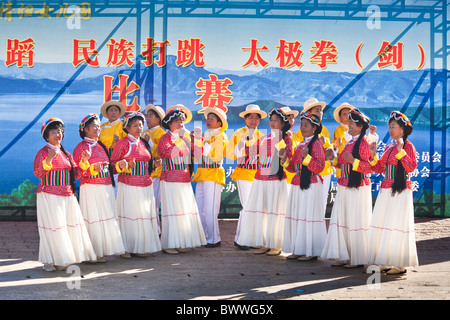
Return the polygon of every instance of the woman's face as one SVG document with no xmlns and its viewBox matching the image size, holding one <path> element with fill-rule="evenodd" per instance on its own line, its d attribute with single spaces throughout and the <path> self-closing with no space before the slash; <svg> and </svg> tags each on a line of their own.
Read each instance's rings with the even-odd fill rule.
<svg viewBox="0 0 450 320">
<path fill-rule="evenodd" d="M 339 116 L 341 123 L 348 126 L 349 124 L 349 120 L 348 115 L 350 111 L 350 109 L 348 108 L 344 108 L 340 111 Z"/>
<path fill-rule="evenodd" d="M 311 122 L 306 119 L 302 119 L 300 129 L 303 137 L 308 137 L 313 136 L 317 127 L 311 123 Z"/>
<path fill-rule="evenodd" d="M 60 128 L 56 128 L 54 129 L 49 130 L 47 139 L 48 140 L 46 141 L 55 146 L 59 146 L 63 138 L 64 133 L 62 129 Z"/>
<path fill-rule="evenodd" d="M 317 116 L 318 118 L 319 116 L 320 121 L 322 120 L 323 112 L 321 106 L 317 105 L 318 106 L 315 106 L 308 110 L 309 113 Z"/>
<path fill-rule="evenodd" d="M 280 117 L 281 116 L 275 115 L 277 114 L 272 114 L 270 117 L 270 128 L 273 130 L 281 130 L 283 125 L 283 123 Z"/>
<path fill-rule="evenodd" d="M 177 118 L 173 119 L 171 123 L 169 125 L 169 130 L 173 132 L 178 130 L 184 128 L 184 121 L 183 117 L 179 116 Z"/>
<path fill-rule="evenodd" d="M 87 137 L 91 139 L 98 139 L 101 131 L 100 122 L 99 120 L 95 119 L 89 125 L 84 128 L 84 131 Z"/>
<path fill-rule="evenodd" d="M 126 127 L 127 132 L 136 138 L 140 137 L 143 131 L 143 123 L 141 119 L 140 118 L 136 118 L 131 120 Z"/>
<path fill-rule="evenodd" d="M 392 119 L 389 123 L 389 129 L 388 127 L 389 133 L 391 138 L 395 140 L 402 138 L 404 136 L 404 132 L 403 128 L 399 125 L 397 121 L 393 120 Z"/>
<path fill-rule="evenodd" d="M 146 120 L 147 126 L 149 129 L 154 127 L 160 125 L 160 119 L 153 111 L 149 110 L 146 115 Z"/>
<path fill-rule="evenodd" d="M 352 136 L 356 136 L 360 134 L 362 130 L 362 126 L 358 126 L 358 124 L 354 121 L 350 119 L 349 120 L 349 128 L 348 133 Z"/>
<path fill-rule="evenodd" d="M 120 110 L 119 107 L 115 106 L 111 106 L 107 108 L 106 114 L 110 122 L 112 122 L 118 119 L 120 114 Z"/>
<path fill-rule="evenodd" d="M 254 113 L 250 113 L 249 115 L 244 118 L 246 123 L 246 126 L 249 128 L 256 129 L 260 122 L 261 118 L 258 114 Z"/>
<path fill-rule="evenodd" d="M 222 124 L 216 115 L 215 115 L 211 113 L 207 115 L 206 122 L 206 127 L 211 130 L 219 128 L 223 125 Z"/>
</svg>

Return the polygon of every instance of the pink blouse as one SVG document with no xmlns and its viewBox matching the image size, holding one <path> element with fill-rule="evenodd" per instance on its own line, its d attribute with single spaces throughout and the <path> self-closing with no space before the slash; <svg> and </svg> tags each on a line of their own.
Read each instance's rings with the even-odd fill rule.
<svg viewBox="0 0 450 320">
<path fill-rule="evenodd" d="M 127 136 L 118 141 L 114 147 L 111 157 L 111 163 L 114 167 L 116 173 L 116 164 L 121 160 L 131 161 L 136 160 L 136 167 L 130 170 L 126 169 L 119 174 L 118 181 L 131 186 L 144 187 L 150 186 L 152 183 L 151 172 L 149 164 L 151 159 L 151 155 L 147 149 L 143 141 L 138 138 L 137 139 L 130 135 Z"/>
<path fill-rule="evenodd" d="M 325 166 L 325 150 L 322 144 L 319 140 L 315 140 L 313 144 L 310 157 L 312 158 L 307 165 L 308 169 L 312 172 L 311 179 L 311 183 L 317 183 L 320 177 L 319 175 L 323 170 Z M 290 172 L 296 173 L 292 180 L 291 184 L 296 185 L 300 185 L 301 171 L 302 163 L 304 159 L 301 151 L 304 147 L 309 145 L 311 139 L 305 139 L 299 144 L 298 144 L 294 151 L 294 153 L 290 159 L 290 163 L 287 169 Z"/>
</svg>

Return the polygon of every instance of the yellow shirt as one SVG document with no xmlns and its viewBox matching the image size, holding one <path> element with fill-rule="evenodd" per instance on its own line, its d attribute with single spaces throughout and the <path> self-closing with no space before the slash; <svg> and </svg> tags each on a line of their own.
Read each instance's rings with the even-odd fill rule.
<svg viewBox="0 0 450 320">
<path fill-rule="evenodd" d="M 156 159 L 160 159 L 160 157 L 157 150 L 158 145 L 161 138 L 166 132 L 164 129 L 159 126 L 149 129 L 145 130 L 141 135 L 144 139 L 147 134 L 150 138 L 149 143 L 151 147 L 151 153 L 153 158 Z M 162 170 L 162 166 L 155 168 L 151 175 L 152 178 L 159 178 L 161 175 Z"/>
<path fill-rule="evenodd" d="M 240 141 L 246 142 L 246 138 L 249 134 L 249 128 L 246 126 L 235 131 L 230 140 L 227 146 L 226 151 L 226 156 L 231 160 L 235 160 L 239 158 L 243 158 L 245 155 L 245 149 L 244 147 L 240 155 L 235 155 L 235 150 Z M 242 168 L 237 165 L 231 176 L 233 181 L 240 180 L 253 181 L 257 170 L 255 169 L 250 169 Z M 263 135 L 257 128 L 253 134 L 253 138 L 248 140 L 248 146 L 250 147 L 254 145 Z"/>
<path fill-rule="evenodd" d="M 218 184 L 225 185 L 225 171 L 221 164 L 226 154 L 226 148 L 228 141 L 226 134 L 219 129 L 214 130 L 209 130 L 205 133 L 203 143 L 198 140 L 194 141 L 197 147 L 203 147 L 203 152 L 201 156 L 196 157 L 196 161 L 199 162 L 197 170 L 192 180 L 193 182 L 204 181 L 214 181 Z M 197 156 L 197 154 L 193 153 Z"/>
<path fill-rule="evenodd" d="M 101 131 L 99 139 L 107 148 L 111 149 L 113 148 L 115 144 L 114 139 L 114 135 L 117 135 L 119 138 L 119 140 L 127 136 L 127 135 L 123 130 L 123 125 L 122 121 L 119 119 L 112 123 L 108 122 L 101 124 Z"/>
<path fill-rule="evenodd" d="M 322 125 L 322 131 L 318 138 L 320 138 L 323 136 L 325 138 L 325 142 L 323 145 L 324 148 L 327 149 L 332 147 L 332 144 L 330 142 L 330 134 L 326 127 Z M 332 173 L 333 171 L 333 167 L 330 161 L 325 161 L 325 166 L 323 170 L 320 174 L 320 175 L 324 176 Z M 303 137 L 300 129 L 297 133 L 298 138 L 302 141 L 303 141 Z"/>
</svg>

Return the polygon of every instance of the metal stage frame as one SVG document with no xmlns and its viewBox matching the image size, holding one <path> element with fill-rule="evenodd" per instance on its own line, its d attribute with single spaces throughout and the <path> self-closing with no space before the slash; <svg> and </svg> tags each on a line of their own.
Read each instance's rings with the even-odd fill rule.
<svg viewBox="0 0 450 320">
<path fill-rule="evenodd" d="M 167 29 L 171 18 L 199 18 L 284 19 L 347 20 L 345 21 L 367 20 L 367 9 L 374 4 L 380 9 L 382 21 L 410 22 L 408 26 L 390 44 L 394 44 L 416 24 L 428 23 L 430 27 L 430 48 L 427 56 L 430 60 L 430 69 L 422 71 L 422 76 L 400 111 L 406 111 L 414 97 L 419 97 L 421 101 L 419 108 L 410 118 L 413 123 L 428 104 L 430 111 L 430 155 L 437 151 L 442 155 L 440 163 L 430 162 L 430 176 L 424 183 L 421 203 L 416 203 L 416 214 L 428 216 L 445 216 L 446 205 L 445 186 L 450 173 L 447 161 L 447 132 L 449 125 L 447 87 L 449 75 L 447 62 L 450 52 L 447 36 L 450 29 L 448 18 L 449 5 L 446 0 L 340 0 L 336 1 L 318 0 L 168 0 L 133 1 L 110 0 L 89 2 L 91 9 L 91 17 L 115 17 L 121 19 L 98 49 L 104 47 L 109 38 L 117 31 L 126 19 L 136 19 L 136 48 L 140 48 L 143 29 L 147 27 L 148 37 L 154 38 L 157 23 L 162 22 L 162 39 L 167 39 Z M 154 86 L 154 66 L 147 67 L 143 72 L 140 68 L 140 55 L 136 55 L 136 67 L 122 71 L 129 74 L 130 78 L 140 86 L 145 85 L 147 89 Z M 28 131 L 65 91 L 86 67 L 80 66 L 71 78 L 55 97 L 17 137 Z M 331 108 L 354 84 L 358 82 L 375 63 L 375 58 L 371 63 L 352 79 L 344 89 L 326 107 Z M 162 67 L 162 105 L 165 105 L 167 70 Z M 42 5 L 43 1 L 11 1 L 13 7 L 38 4 Z M 431 192 L 435 186 L 441 189 L 439 201 Z M 50 6 L 64 5 L 64 1 L 45 1 Z M 153 100 L 153 90 L 148 90 L 146 102 Z M 12 141 L 6 148 L 0 151 L 0 157 L 16 142 Z M 144 27 L 142 19 L 147 14 L 149 18 L 149 25 Z M 435 106 L 435 96 L 441 96 L 440 106 Z M 435 142 L 441 139 L 441 150 L 436 150 Z M 435 107 L 442 107 L 440 115 L 435 112 Z M 382 141 L 387 142 L 388 135 Z"/>
</svg>

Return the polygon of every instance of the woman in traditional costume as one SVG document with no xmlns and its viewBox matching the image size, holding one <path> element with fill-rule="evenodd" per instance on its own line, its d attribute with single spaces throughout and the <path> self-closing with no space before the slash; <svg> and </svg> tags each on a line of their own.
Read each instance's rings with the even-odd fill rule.
<svg viewBox="0 0 450 320">
<path fill-rule="evenodd" d="M 80 136 L 83 140 L 78 144 L 74 150 L 74 159 L 76 163 L 80 162 L 85 151 L 89 152 L 91 155 L 89 159 L 90 167 L 81 173 L 80 182 L 80 206 L 90 238 L 99 262 L 105 262 L 104 257 L 119 254 L 124 254 L 125 250 L 117 218 L 116 203 L 114 192 L 113 166 L 111 164 L 109 150 L 103 143 L 98 140 L 100 133 L 100 120 L 97 114 L 92 113 L 83 118 L 79 126 L 79 132 Z"/>
<path fill-rule="evenodd" d="M 226 147 L 228 140 L 225 132 L 228 126 L 226 113 L 222 110 L 217 108 L 207 108 L 203 110 L 206 121 L 206 126 L 208 130 L 201 136 L 195 137 L 195 131 L 193 137 L 200 147 L 199 153 L 194 150 L 194 154 L 199 156 L 195 157 L 198 162 L 197 170 L 192 180 L 196 185 L 195 196 L 207 242 L 206 247 L 210 248 L 220 246 L 221 240 L 218 219 L 220 209 L 222 188 L 225 184 L 225 171 L 222 165 L 223 159 L 226 153 Z M 194 146 L 195 150 L 199 146 Z"/>
<path fill-rule="evenodd" d="M 345 146 L 342 152 L 338 157 L 333 159 L 333 164 L 340 169 L 342 173 L 338 181 L 337 193 L 330 220 L 326 242 L 321 257 L 327 259 L 335 259 L 333 266 L 344 266 L 349 268 L 363 266 L 367 261 L 367 245 L 368 229 L 372 212 L 372 203 L 371 182 L 368 174 L 374 173 L 369 162 L 371 156 L 367 139 L 365 135 L 371 121 L 356 108 L 349 112 L 349 134 L 353 137 Z"/>
<path fill-rule="evenodd" d="M 273 109 L 269 112 L 271 133 L 260 138 L 256 144 L 258 159 L 258 166 L 247 203 L 242 216 L 240 235 L 237 242 L 241 245 L 252 246 L 250 247 L 260 246 L 260 249 L 255 252 L 255 254 L 262 254 L 266 253 L 271 256 L 280 255 L 283 241 L 284 222 L 287 200 L 287 190 L 286 175 L 282 164 L 282 160 L 286 159 L 288 154 L 292 154 L 292 143 L 290 137 L 286 134 L 290 127 L 289 119 L 282 109 Z"/>
<path fill-rule="evenodd" d="M 127 136 L 123 129 L 123 123 L 121 117 L 126 113 L 126 108 L 124 104 L 119 101 L 110 100 L 106 102 L 101 106 L 100 111 L 101 115 L 109 120 L 101 125 L 101 132 L 99 137 L 99 141 L 103 143 L 109 150 L 110 155 L 112 154 L 114 146 L 119 140 Z M 114 187 L 115 197 L 117 194 L 118 174 L 114 174 L 115 184 L 115 189 Z"/>
<path fill-rule="evenodd" d="M 300 117 L 303 140 L 295 149 L 293 156 L 288 159 L 289 163 L 287 170 L 295 174 L 292 180 L 292 189 L 289 195 L 284 228 L 283 252 L 293 253 L 286 258 L 291 259 L 297 259 L 303 261 L 316 259 L 322 252 L 326 238 L 325 212 L 323 208 L 322 193 L 322 179 L 320 175 L 325 165 L 325 151 L 322 144 L 318 138 L 322 128 L 321 122 L 317 116 L 307 113 L 301 113 Z"/>
<path fill-rule="evenodd" d="M 192 248 L 207 244 L 200 218 L 198 209 L 191 183 L 191 177 L 193 173 L 193 146 L 189 132 L 185 129 L 184 124 L 189 122 L 192 118 L 191 111 L 182 105 L 176 105 L 167 109 L 166 114 L 162 122 L 163 127 L 169 131 L 160 139 L 157 149 L 162 161 L 161 186 L 161 222 L 162 226 L 161 235 L 161 242 L 164 252 L 170 254 L 175 254 L 186 251 L 187 248 Z"/>
<path fill-rule="evenodd" d="M 41 126 L 41 134 L 47 142 L 46 146 L 39 150 L 35 158 L 33 171 L 35 176 L 40 180 L 37 190 L 37 219 L 40 238 L 39 251 L 39 261 L 43 263 L 46 271 L 64 270 L 69 265 L 86 261 L 96 261 L 96 255 L 88 234 L 78 202 L 74 194 L 75 190 L 75 179 L 79 177 L 80 171 L 85 170 L 90 166 L 88 160 L 91 155 L 87 152 L 83 153 L 79 163 L 75 162 L 71 154 L 65 150 L 61 143 L 64 136 L 64 122 L 58 118 L 50 118 Z"/>
<path fill-rule="evenodd" d="M 131 253 L 139 257 L 145 257 L 150 254 L 161 250 L 156 217 L 156 210 L 152 182 L 151 173 L 153 169 L 153 164 L 150 148 L 148 144 L 141 136 L 145 119 L 144 115 L 138 112 L 127 115 L 122 123 L 127 136 L 116 143 L 111 157 L 111 161 L 115 169 L 119 174 L 118 180 L 117 201 L 116 200 L 118 218 L 126 253 L 123 257 L 128 259 Z"/>
<path fill-rule="evenodd" d="M 372 162 L 374 171 L 385 175 L 374 208 L 369 230 L 368 247 L 368 264 L 377 264 L 388 274 L 397 274 L 406 273 L 406 268 L 418 266 L 418 262 L 414 226 L 414 211 L 412 189 L 412 183 L 408 175 L 417 168 L 416 151 L 414 145 L 408 140 L 413 128 L 407 116 L 398 111 L 393 111 L 390 116 L 389 125 L 389 133 L 393 142 L 386 147 L 380 159 L 377 159 L 376 150 L 371 150 L 373 160 Z"/>
<path fill-rule="evenodd" d="M 259 105 L 251 104 L 245 108 L 247 109 L 238 115 L 244 119 L 246 126 L 236 130 L 230 139 L 227 148 L 227 157 L 231 160 L 237 160 L 236 166 L 230 177 L 236 183 L 242 208 L 240 212 L 234 241 L 234 245 L 241 250 L 248 250 L 250 247 L 241 245 L 237 242 L 240 234 L 242 215 L 243 209 L 246 207 L 248 198 L 257 169 L 258 156 L 256 152 L 256 143 L 263 135 L 258 129 L 259 122 L 266 117 L 267 113 L 260 109 Z"/>
</svg>

